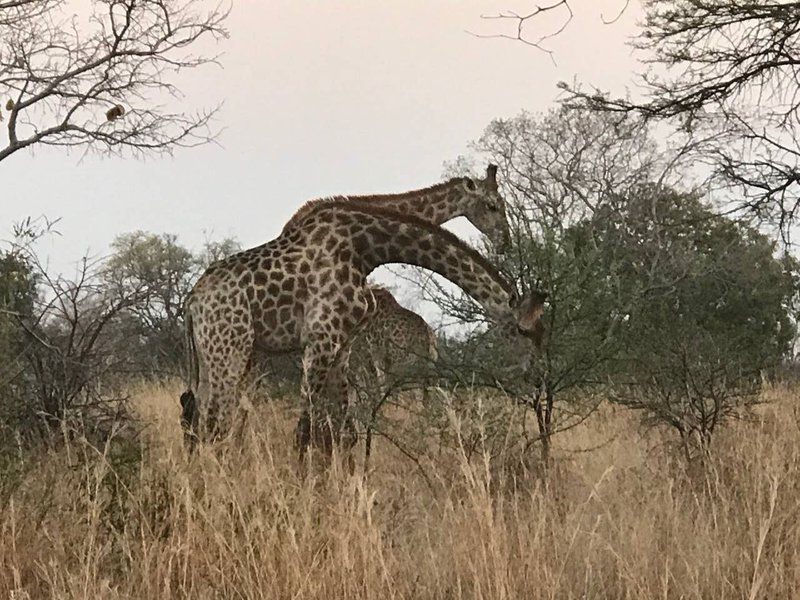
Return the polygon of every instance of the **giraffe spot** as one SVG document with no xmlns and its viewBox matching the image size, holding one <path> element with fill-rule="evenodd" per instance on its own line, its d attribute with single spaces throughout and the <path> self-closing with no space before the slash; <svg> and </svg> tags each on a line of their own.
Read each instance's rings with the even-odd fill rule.
<svg viewBox="0 0 800 600">
<path fill-rule="evenodd" d="M 366 253 L 369 249 L 371 244 L 369 239 L 366 235 L 362 233 L 362 234 L 355 236 L 352 241 L 353 247 L 356 253 L 362 255 Z"/>
<path fill-rule="evenodd" d="M 262 286 L 266 285 L 267 281 L 267 275 L 263 272 L 260 271 L 256 272 L 253 280 L 255 285 Z"/>
<path fill-rule="evenodd" d="M 318 285 L 321 287 L 328 285 L 331 280 L 331 275 L 330 271 L 326 270 L 319 275 L 319 281 Z"/>
<path fill-rule="evenodd" d="M 378 245 L 382 245 L 386 244 L 390 242 L 392 237 L 388 232 L 382 229 L 380 229 L 372 232 L 373 243 Z"/>
<path fill-rule="evenodd" d="M 327 227 L 320 226 L 315 229 L 310 238 L 310 243 L 314 245 L 322 245 L 326 238 L 330 234 L 330 229 Z"/>
</svg>

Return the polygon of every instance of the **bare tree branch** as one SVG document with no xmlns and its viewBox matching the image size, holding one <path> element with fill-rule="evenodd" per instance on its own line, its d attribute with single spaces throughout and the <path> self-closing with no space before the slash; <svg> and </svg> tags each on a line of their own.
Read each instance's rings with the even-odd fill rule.
<svg viewBox="0 0 800 600">
<path fill-rule="evenodd" d="M 69 15 L 65 0 L 0 0 L 0 107 L 7 115 L 7 143 L 0 147 L 0 161 L 23 149 L 36 145 L 66 146 L 117 154 L 127 151 L 135 155 L 168 153 L 177 147 L 191 147 L 214 139 L 213 119 L 219 106 L 199 110 L 193 113 L 168 108 L 160 103 L 173 103 L 183 95 L 172 79 L 184 70 L 217 63 L 217 55 L 197 53 L 194 49 L 228 36 L 223 24 L 230 10 L 219 5 L 207 6 L 205 0 L 92 0 L 90 17 L 84 21 Z"/>
<path fill-rule="evenodd" d="M 641 52 L 647 69 L 642 76 L 643 98 L 636 100 L 611 96 L 596 89 L 588 91 L 576 85 L 560 84 L 568 93 L 567 103 L 607 111 L 639 114 L 650 120 L 666 120 L 690 136 L 701 134 L 713 141 L 696 155 L 710 161 L 719 180 L 743 191 L 745 200 L 738 205 L 774 222 L 789 242 L 790 227 L 800 208 L 800 148 L 796 142 L 800 125 L 800 2 L 733 2 L 729 0 L 644 0 L 645 19 L 642 32 L 632 45 Z"/>
</svg>

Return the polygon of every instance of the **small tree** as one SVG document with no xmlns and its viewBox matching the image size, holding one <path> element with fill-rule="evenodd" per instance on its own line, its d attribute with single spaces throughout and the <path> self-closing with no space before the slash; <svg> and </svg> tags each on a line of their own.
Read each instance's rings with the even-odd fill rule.
<svg viewBox="0 0 800 600">
<path fill-rule="evenodd" d="M 5 252 L 3 286 L 14 303 L 5 302 L 0 309 L 3 319 L 1 329 L 11 332 L 12 345 L 5 351 L 10 354 L 6 365 L 15 370 L 8 381 L 17 386 L 16 393 L 5 399 L 3 414 L 3 425 L 27 437 L 41 435 L 55 430 L 73 417 L 86 418 L 94 432 L 108 432 L 108 424 L 115 422 L 123 405 L 113 391 L 111 375 L 123 372 L 124 353 L 121 348 L 131 340 L 123 340 L 120 346 L 108 333 L 124 310 L 136 303 L 141 289 L 131 289 L 125 296 L 108 290 L 100 276 L 100 263 L 83 258 L 74 277 L 55 276 L 48 272 L 36 253 L 36 241 L 51 231 L 52 224 L 28 221 L 15 228 L 17 236 Z"/>
<path fill-rule="evenodd" d="M 0 0 L 0 115 L 5 121 L 8 139 L 0 145 L 0 161 L 23 149 L 39 144 L 55 146 L 79 147 L 113 153 L 148 154 L 170 152 L 176 147 L 191 146 L 207 141 L 215 135 L 210 125 L 216 108 L 190 115 L 162 103 L 168 98 L 174 99 L 181 94 L 174 80 L 178 72 L 215 62 L 215 58 L 197 51 L 204 43 L 227 35 L 223 25 L 227 12 L 214 3 L 207 9 L 202 0 L 91 0 L 85 19 L 69 13 L 76 7 L 65 0 Z"/>
<path fill-rule="evenodd" d="M 32 319 L 35 302 L 37 297 L 36 282 L 33 269 L 22 253 L 11 250 L 0 251 L 0 428 L 20 421 L 25 411 L 24 405 L 31 391 L 32 379 L 26 369 L 27 363 L 22 359 L 27 345 L 25 330 L 19 325 L 19 319 Z"/>
<path fill-rule="evenodd" d="M 671 426 L 679 435 L 688 459 L 695 449 L 707 451 L 717 425 L 758 402 L 763 377 L 790 355 L 795 331 L 790 307 L 795 294 L 796 262 L 790 258 L 776 259 L 774 244 L 756 230 L 714 214 L 695 194 L 682 194 L 654 184 L 631 190 L 627 196 L 595 217 L 587 237 L 602 251 L 591 255 L 597 269 L 614 277 L 621 295 L 640 299 L 619 312 L 621 345 L 619 359 L 621 367 L 614 375 L 616 402 L 643 411 L 647 422 Z"/>
<path fill-rule="evenodd" d="M 125 310 L 124 321 L 118 324 L 122 329 L 119 333 L 139 341 L 131 358 L 132 364 L 139 364 L 143 372 L 173 372 L 181 365 L 182 351 L 182 323 L 183 305 L 194 281 L 196 270 L 196 261 L 191 252 L 179 244 L 175 236 L 167 234 L 159 235 L 139 231 L 117 237 L 112 244 L 112 254 L 103 267 L 102 277 L 109 290 L 123 297 L 135 293 L 137 301 Z"/>
</svg>

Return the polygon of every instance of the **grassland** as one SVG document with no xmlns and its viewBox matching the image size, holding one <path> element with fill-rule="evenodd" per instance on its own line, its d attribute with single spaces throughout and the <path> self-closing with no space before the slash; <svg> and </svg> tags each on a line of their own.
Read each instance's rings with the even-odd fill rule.
<svg viewBox="0 0 800 600">
<path fill-rule="evenodd" d="M 586 423 L 557 437 L 554 464 L 546 477 L 508 466 L 520 462 L 514 452 L 477 453 L 468 461 L 458 445 L 433 448 L 416 464 L 388 444 L 378 442 L 369 478 L 351 477 L 337 469 L 305 479 L 298 475 L 290 443 L 294 415 L 280 405 L 261 407 L 243 447 L 238 452 L 204 451 L 189 461 L 181 448 L 174 386 L 148 386 L 134 389 L 134 405 L 145 427 L 146 445 L 142 454 L 122 443 L 96 449 L 75 440 L 25 459 L 22 478 L 0 509 L 0 598 L 38 599 L 387 598 L 575 599 L 614 598 L 800 598 L 800 425 L 793 391 L 774 389 L 756 419 L 735 423 L 720 433 L 709 463 L 686 468 L 662 432 L 641 430 L 634 415 L 606 407 Z"/>
</svg>

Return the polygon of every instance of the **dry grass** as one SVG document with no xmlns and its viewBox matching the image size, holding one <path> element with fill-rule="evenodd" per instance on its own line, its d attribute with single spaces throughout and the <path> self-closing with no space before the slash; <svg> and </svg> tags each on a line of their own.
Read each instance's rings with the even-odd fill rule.
<svg viewBox="0 0 800 600">
<path fill-rule="evenodd" d="M 756 422 L 736 423 L 719 437 L 715 455 L 707 468 L 686 473 L 654 432 L 641 435 L 632 415 L 608 410 L 557 440 L 558 456 L 546 487 L 532 476 L 512 484 L 502 467 L 512 456 L 479 457 L 470 463 L 457 450 L 433 451 L 422 465 L 431 481 L 426 484 L 417 466 L 386 445 L 378 445 L 369 482 L 336 471 L 304 480 L 297 475 L 289 444 L 292 416 L 276 409 L 262 409 L 257 426 L 240 453 L 203 452 L 189 462 L 180 448 L 175 389 L 148 387 L 136 391 L 139 410 L 149 425 L 150 442 L 141 461 L 125 462 L 131 451 L 89 448 L 73 442 L 62 452 L 39 457 L 0 514 L 0 598 L 26 599 L 313 598 L 800 598 L 800 441 L 793 394 L 783 389 Z"/>
</svg>

